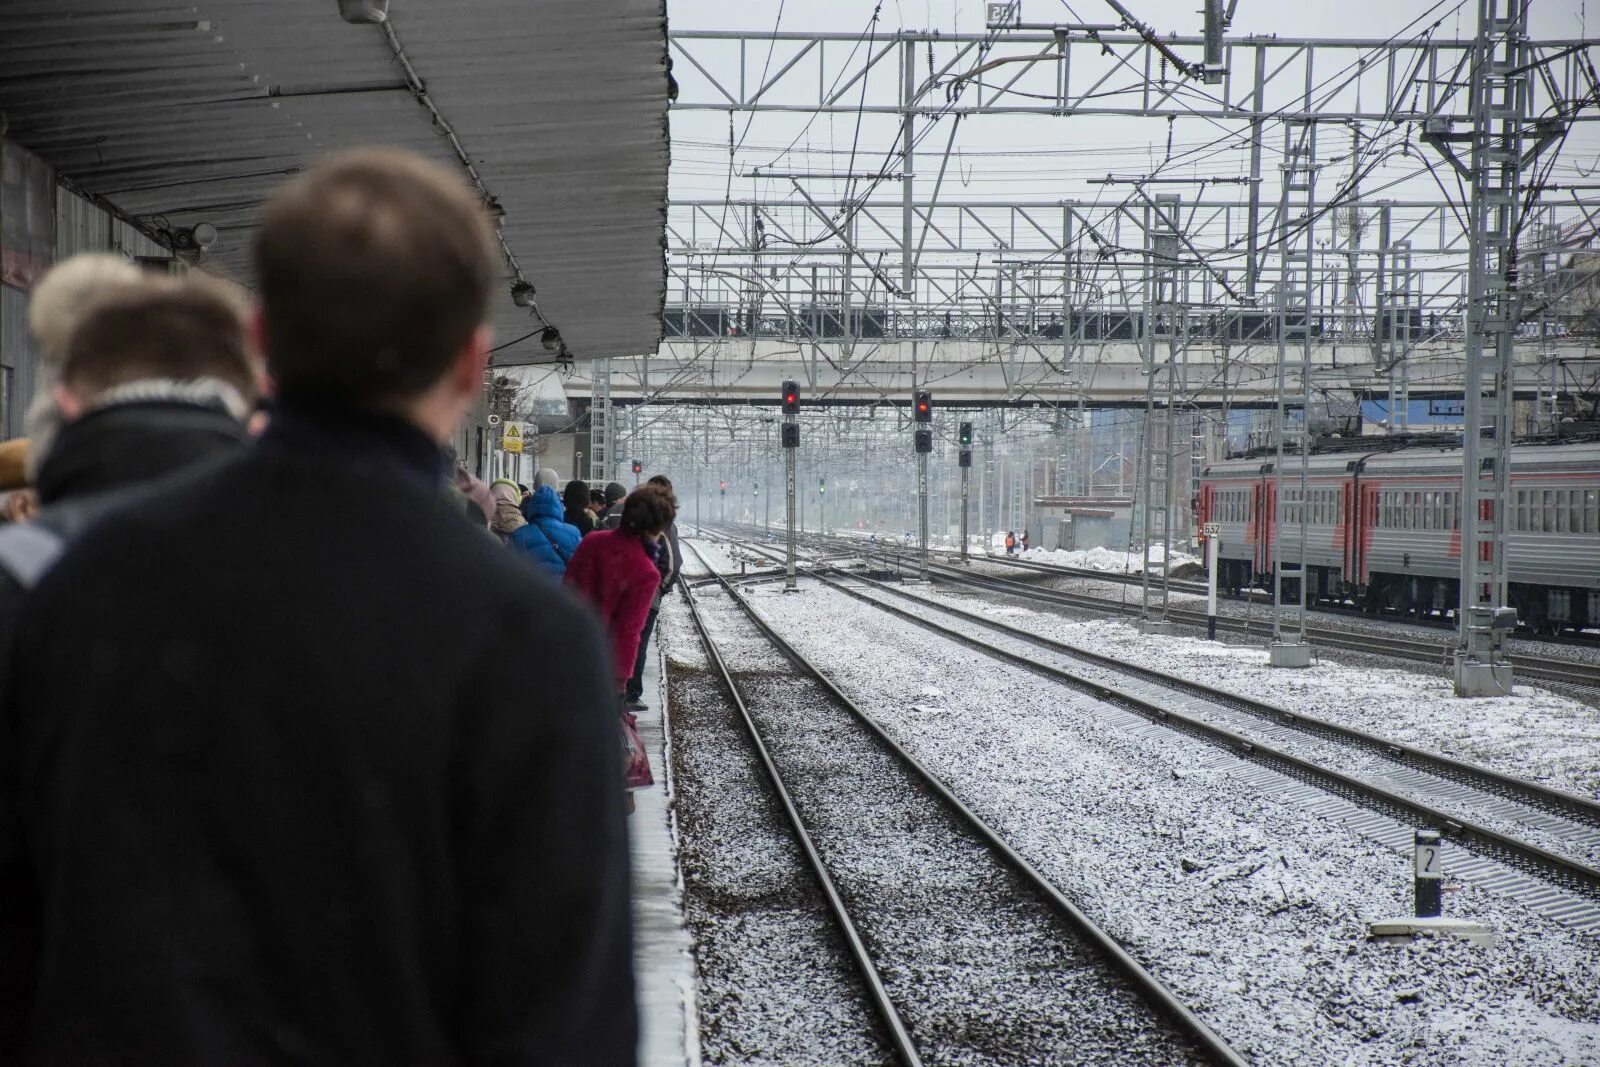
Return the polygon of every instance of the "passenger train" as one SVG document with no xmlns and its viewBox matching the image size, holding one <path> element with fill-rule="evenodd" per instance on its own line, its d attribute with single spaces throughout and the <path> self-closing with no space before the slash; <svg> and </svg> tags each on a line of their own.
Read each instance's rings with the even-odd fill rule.
<svg viewBox="0 0 1600 1067">
<path fill-rule="evenodd" d="M 1234 593 L 1257 582 L 1269 586 L 1275 550 L 1298 562 L 1301 506 L 1307 507 L 1308 601 L 1357 603 L 1368 611 L 1426 615 L 1451 611 L 1458 603 L 1461 538 L 1459 515 L 1463 456 L 1457 447 L 1410 447 L 1383 451 L 1373 448 L 1310 455 L 1307 501 L 1299 501 L 1299 457 L 1285 458 L 1283 531 L 1276 547 L 1272 536 L 1276 504 L 1275 457 L 1226 460 L 1203 467 L 1197 506 L 1197 520 L 1219 526 L 1219 587 Z M 1600 626 L 1600 440 L 1568 444 L 1514 446 L 1511 468 L 1512 507 L 1507 530 L 1508 593 L 1522 623 L 1543 633 Z"/>
</svg>

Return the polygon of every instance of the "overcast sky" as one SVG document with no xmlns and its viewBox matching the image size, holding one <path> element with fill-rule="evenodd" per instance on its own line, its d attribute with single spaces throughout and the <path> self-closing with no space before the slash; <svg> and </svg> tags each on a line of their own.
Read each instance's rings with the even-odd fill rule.
<svg viewBox="0 0 1600 1067">
<path fill-rule="evenodd" d="M 1277 34 L 1281 36 L 1386 37 L 1422 13 L 1432 10 L 1447 16 L 1444 28 L 1449 36 L 1471 37 L 1477 4 L 1474 0 L 1436 4 L 1428 0 L 1309 0 L 1287 4 L 1280 0 L 1239 0 L 1232 34 Z M 781 10 L 783 29 L 855 32 L 862 29 L 876 6 L 869 0 L 688 0 L 667 0 L 672 28 L 772 30 Z M 886 30 L 933 28 L 948 31 L 983 32 L 985 4 L 976 0 L 883 0 L 879 24 Z M 1535 0 L 1530 11 L 1530 30 L 1534 37 L 1585 37 L 1586 0 Z M 1200 31 L 1199 0 L 1128 0 L 1125 6 L 1162 33 L 1196 34 Z M 1071 21 L 1074 12 L 1085 22 L 1117 21 L 1114 11 L 1101 0 L 1077 0 L 1070 6 L 1060 0 L 1023 0 L 1022 19 L 1029 22 Z"/>
<path fill-rule="evenodd" d="M 1051 200 L 1095 195 L 1085 180 L 1109 172 L 1145 172 L 1167 158 L 1169 128 L 1161 119 L 988 115 L 961 124 L 943 197 L 977 200 Z M 899 132 L 894 116 L 757 114 L 732 115 L 732 137 L 740 147 L 730 167 L 728 112 L 678 110 L 673 113 L 673 199 L 789 196 L 791 183 L 744 177 L 756 166 L 792 171 L 878 171 Z M 888 35 L 904 28 L 983 33 L 985 5 L 977 0 L 743 0 L 668 0 L 671 30 L 818 31 L 862 35 L 879 9 L 878 33 Z M 1435 39 L 1471 38 L 1477 0 L 1313 0 L 1297 3 L 1240 0 L 1230 36 L 1331 37 L 1371 39 L 1414 35 L 1436 22 Z M 1535 0 L 1529 16 L 1535 39 L 1588 37 L 1587 0 Z M 1162 33 L 1199 34 L 1199 0 L 1129 0 L 1130 10 Z M 1116 22 L 1116 14 L 1101 0 L 1022 0 L 1025 22 Z M 1197 150 L 1245 124 L 1181 119 L 1170 128 L 1173 151 Z M 1247 158 L 1243 138 L 1194 159 L 1183 175 L 1240 174 Z M 1568 139 L 1557 179 L 1571 180 L 1600 153 L 1600 138 L 1585 131 Z M 754 84 L 764 70 L 778 71 L 800 45 L 782 44 L 770 47 L 752 45 L 746 54 L 746 77 Z M 918 192 L 927 191 L 948 133 L 948 123 L 919 144 Z M 865 86 L 867 102 L 894 103 L 898 89 L 892 57 L 875 68 Z M 736 85 L 740 72 L 731 47 L 719 54 L 700 44 L 709 69 L 726 85 Z M 685 100 L 717 97 L 699 73 L 680 59 L 676 71 L 685 87 Z M 1349 135 L 1332 128 L 1319 135 L 1322 156 L 1340 155 Z M 1359 52 L 1347 51 L 1318 62 L 1318 77 L 1331 73 Z M 818 198 L 847 195 L 843 185 L 814 181 L 808 188 Z M 815 59 L 807 57 L 788 78 L 815 85 Z M 1096 56 L 1083 48 L 1073 85 L 1085 87 L 1077 72 Z M 1026 50 L 1001 40 L 990 57 Z M 1389 196 L 1434 195 L 1422 189 L 1400 188 Z M 1270 156 L 1283 134 L 1270 130 L 1266 138 Z M 837 45 L 828 53 L 831 64 L 847 50 Z M 899 190 L 885 186 L 879 192 L 893 199 Z M 1597 4 L 1595 36 L 1600 36 L 1600 0 Z"/>
</svg>

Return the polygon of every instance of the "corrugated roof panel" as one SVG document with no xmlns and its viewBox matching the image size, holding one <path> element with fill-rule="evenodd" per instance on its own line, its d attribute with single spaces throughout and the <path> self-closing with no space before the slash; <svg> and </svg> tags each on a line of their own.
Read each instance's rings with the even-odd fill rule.
<svg viewBox="0 0 1600 1067">
<path fill-rule="evenodd" d="M 249 239 L 262 200 L 278 182 L 323 152 L 361 144 L 402 145 L 459 167 L 452 147 L 409 90 L 382 27 L 343 24 L 333 0 L 208 0 L 182 5 L 145 0 L 14 0 L 0 9 L 0 105 L 9 115 L 12 137 L 49 159 L 64 174 L 131 214 L 161 217 L 175 227 L 208 220 L 224 234 L 213 252 L 219 266 L 247 278 Z M 640 355 L 657 347 L 664 290 L 664 226 L 668 157 L 663 0 L 489 0 L 447 4 L 395 2 L 391 23 L 409 61 L 504 212 L 503 233 L 546 314 L 577 359 Z M 509 298 L 510 270 L 495 320 L 502 341 L 513 341 L 535 325 Z M 533 337 L 502 350 L 501 363 L 543 362 L 551 357 Z"/>
</svg>

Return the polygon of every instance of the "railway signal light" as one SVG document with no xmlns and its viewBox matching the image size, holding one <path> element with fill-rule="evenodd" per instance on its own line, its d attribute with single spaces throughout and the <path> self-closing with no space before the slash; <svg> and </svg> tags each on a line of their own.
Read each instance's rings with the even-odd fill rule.
<svg viewBox="0 0 1600 1067">
<path fill-rule="evenodd" d="M 793 380 L 785 380 L 782 384 L 782 410 L 785 415 L 797 415 L 799 411 L 799 390 L 798 383 Z"/>
<path fill-rule="evenodd" d="M 798 448 L 800 443 L 800 426 L 796 423 L 787 423 L 782 426 L 781 433 L 781 443 L 783 448 Z"/>
<path fill-rule="evenodd" d="M 958 440 L 960 446 L 963 450 L 970 449 L 972 442 L 972 423 L 968 421 L 964 421 L 959 424 Z"/>
<path fill-rule="evenodd" d="M 932 392 L 925 390 L 919 390 L 914 393 L 914 418 L 917 423 L 930 423 L 932 419 Z"/>
<path fill-rule="evenodd" d="M 727 490 L 728 486 L 726 481 L 719 481 L 719 489 L 721 494 L 725 495 Z"/>
<path fill-rule="evenodd" d="M 931 429 L 916 429 L 914 435 L 915 453 L 931 453 L 933 448 L 933 434 Z"/>
<path fill-rule="evenodd" d="M 818 494 L 825 494 L 826 488 L 826 481 L 825 477 L 819 478 Z"/>
<path fill-rule="evenodd" d="M 636 475 L 642 473 L 642 462 L 636 459 L 632 461 L 631 466 L 632 473 Z"/>
<path fill-rule="evenodd" d="M 961 468 L 970 468 L 972 464 L 972 452 L 968 449 L 962 449 L 959 454 L 958 465 Z"/>
</svg>

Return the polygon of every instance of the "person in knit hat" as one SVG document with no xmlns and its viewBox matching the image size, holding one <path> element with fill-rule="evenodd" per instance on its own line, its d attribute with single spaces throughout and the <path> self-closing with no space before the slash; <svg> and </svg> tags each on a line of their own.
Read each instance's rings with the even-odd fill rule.
<svg viewBox="0 0 1600 1067">
<path fill-rule="evenodd" d="M 491 531 L 500 536 L 502 541 L 509 541 L 512 535 L 527 522 L 521 511 L 522 495 L 520 487 L 513 480 L 502 478 L 491 483 L 490 488 L 494 503 L 494 511 L 490 523 Z"/>
<path fill-rule="evenodd" d="M 536 472 L 535 491 L 542 486 L 547 486 L 559 495 L 562 490 L 562 484 L 558 474 L 553 468 L 541 468 Z"/>
<path fill-rule="evenodd" d="M 628 493 L 626 489 L 620 482 L 611 482 L 606 485 L 604 492 L 605 508 L 598 516 L 599 525 L 604 529 L 615 529 L 619 526 L 623 509 L 623 502 Z"/>
</svg>

